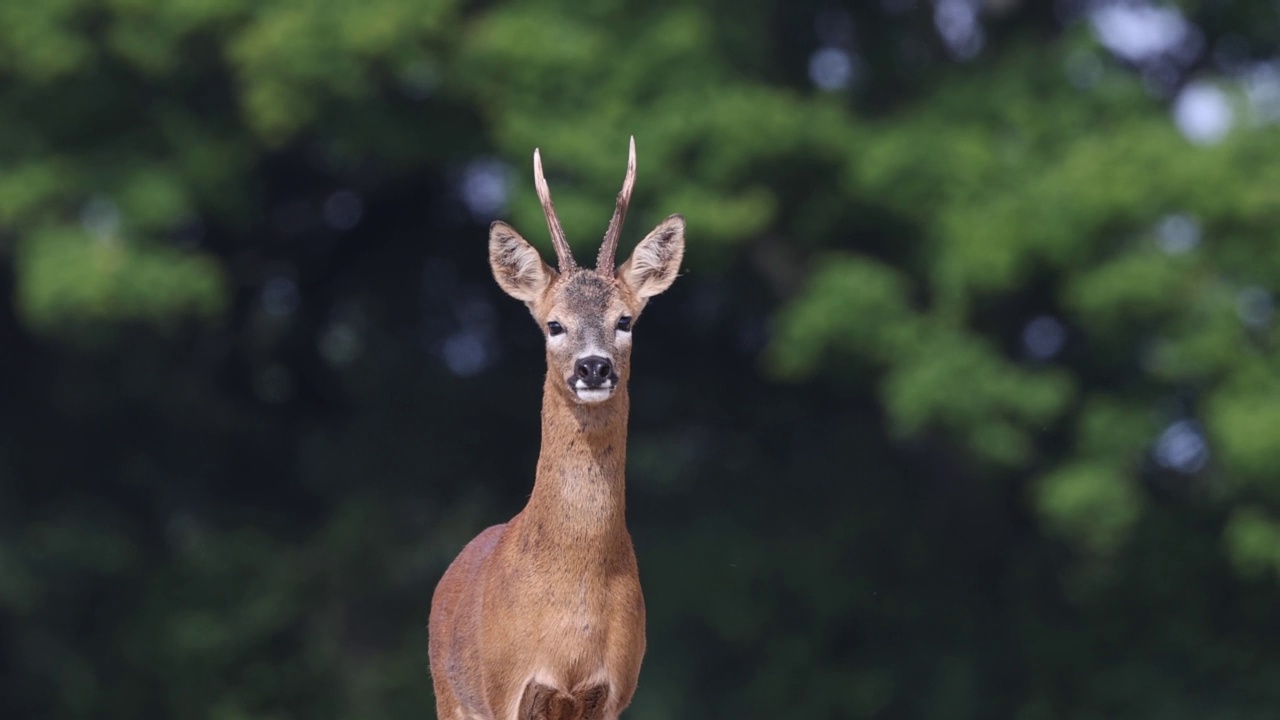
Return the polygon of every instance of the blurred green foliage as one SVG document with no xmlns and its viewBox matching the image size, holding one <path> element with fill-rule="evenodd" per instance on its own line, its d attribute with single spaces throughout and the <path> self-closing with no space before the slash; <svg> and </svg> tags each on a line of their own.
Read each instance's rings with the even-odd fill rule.
<svg viewBox="0 0 1280 720">
<path fill-rule="evenodd" d="M 629 506 L 650 608 L 650 650 L 631 717 L 1272 718 L 1280 699 L 1280 338 L 1271 304 L 1280 284 L 1280 125 L 1252 109 L 1238 68 L 1280 56 L 1280 8 L 1245 1 L 1177 4 L 1201 38 L 1173 84 L 1108 54 L 1071 4 L 967 1 L 856 3 L 370 0 L 14 0 L 0 3 L 0 403 L 0 692 L 21 716 L 69 718 L 394 718 L 430 713 L 424 625 L 433 582 L 469 537 L 518 509 L 533 477 L 540 366 L 536 332 L 486 276 L 484 226 L 496 212 L 549 251 L 528 156 L 541 146 L 561 219 L 581 258 L 593 254 L 623 172 L 627 135 L 637 136 L 640 171 L 628 236 L 677 211 L 689 221 L 688 272 L 638 328 Z M 1190 142 L 1169 116 L 1183 82 L 1213 83 L 1232 104 L 1233 130 L 1213 143 Z M 976 57 L 957 61 L 936 29 L 962 5 L 986 31 Z M 821 47 L 845 52 L 847 88 L 817 89 L 809 75 Z M 463 203 L 476 176 L 502 188 L 490 211 Z"/>
</svg>

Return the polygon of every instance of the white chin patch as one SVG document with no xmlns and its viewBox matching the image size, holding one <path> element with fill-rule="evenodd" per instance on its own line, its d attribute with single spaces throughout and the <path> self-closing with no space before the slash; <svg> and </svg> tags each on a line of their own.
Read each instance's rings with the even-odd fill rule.
<svg viewBox="0 0 1280 720">
<path fill-rule="evenodd" d="M 597 389 L 577 390 L 576 394 L 579 400 L 589 403 L 595 403 L 603 401 L 609 398 L 612 393 L 612 388 L 601 388 Z"/>
<path fill-rule="evenodd" d="M 593 403 L 600 402 L 607 399 L 611 396 L 613 389 L 613 385 L 611 382 L 599 388 L 588 388 L 582 380 L 577 380 L 574 385 L 574 390 L 576 395 L 579 400 L 587 403 Z"/>
</svg>

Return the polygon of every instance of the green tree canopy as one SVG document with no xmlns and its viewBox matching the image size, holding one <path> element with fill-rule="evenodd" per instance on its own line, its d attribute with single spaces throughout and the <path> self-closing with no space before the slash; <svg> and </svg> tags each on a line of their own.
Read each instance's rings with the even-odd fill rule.
<svg viewBox="0 0 1280 720">
<path fill-rule="evenodd" d="M 638 324 L 628 504 L 650 610 L 650 647 L 631 717 L 1210 718 L 1273 718 L 1280 693 L 1280 352 L 1273 304 L 1280 273 L 1280 7 L 1266 2 L 1034 3 L 1011 0 L 887 0 L 877 3 L 367 0 L 16 0 L 0 3 L 0 479 L 0 689 L 16 714 L 63 718 L 394 718 L 430 713 L 425 624 L 433 584 L 467 538 L 519 509 L 532 481 L 540 372 L 537 331 L 487 275 L 484 226 L 501 216 L 550 253 L 528 163 L 540 146 L 568 238 L 583 257 L 595 252 L 635 134 L 640 166 L 627 239 L 675 211 L 688 219 L 687 272 Z"/>
</svg>

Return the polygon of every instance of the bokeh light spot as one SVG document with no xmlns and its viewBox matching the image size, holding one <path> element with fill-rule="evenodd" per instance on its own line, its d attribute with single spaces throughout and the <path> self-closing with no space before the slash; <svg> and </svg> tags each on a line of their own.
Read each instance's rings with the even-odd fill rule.
<svg viewBox="0 0 1280 720">
<path fill-rule="evenodd" d="M 363 343 L 359 334 L 353 327 L 345 323 L 334 323 L 321 336 L 319 340 L 319 350 L 321 354 L 332 366 L 345 366 L 350 364 L 359 357 L 363 349 Z"/>
<path fill-rule="evenodd" d="M 975 0 L 937 0 L 934 12 L 934 22 L 940 36 L 953 56 L 961 60 L 967 60 L 976 56 L 985 44 L 985 34 L 978 20 L 978 8 Z"/>
<path fill-rule="evenodd" d="M 1165 468 L 1184 474 L 1191 474 L 1202 470 L 1207 464 L 1210 456 L 1208 446 L 1202 431 L 1196 422 L 1189 420 L 1180 420 L 1172 424 L 1162 432 L 1155 445 L 1154 455 L 1158 464 Z"/>
<path fill-rule="evenodd" d="M 455 374 L 461 377 L 471 377 L 477 375 L 488 365 L 489 355 L 481 338 L 475 332 L 463 331 L 446 339 L 443 345 L 442 352 L 443 359 L 447 367 Z"/>
<path fill-rule="evenodd" d="M 854 80 L 856 73 L 856 61 L 848 52 L 842 49 L 833 47 L 819 48 L 812 56 L 809 65 L 809 75 L 814 84 L 823 90 L 834 91 L 848 88 Z"/>
<path fill-rule="evenodd" d="M 1179 46 L 1187 42 L 1192 33 L 1191 27 L 1179 11 L 1168 7 L 1157 7 L 1135 3 L 1104 3 L 1089 12 L 1090 23 L 1099 42 L 1114 54 L 1132 62 L 1146 62 L 1176 50 Z"/>
<path fill-rule="evenodd" d="M 1280 122 L 1280 59 L 1256 64 L 1243 73 L 1242 86 L 1250 110 L 1255 118 L 1262 123 L 1271 123 Z"/>
<path fill-rule="evenodd" d="M 1190 215 L 1183 213 L 1167 215 L 1156 224 L 1156 242 L 1163 251 L 1171 255 L 1177 255 L 1184 254 L 1192 250 L 1199 244 L 1201 237 L 1201 229 L 1199 223 Z"/>
<path fill-rule="evenodd" d="M 474 216 L 481 219 L 494 218 L 505 209 L 509 194 L 508 168 L 506 164 L 492 159 L 480 159 L 469 164 L 464 171 L 460 189 L 464 201 Z"/>
<path fill-rule="evenodd" d="M 1187 85 L 1179 94 L 1174 103 L 1173 111 L 1175 123 L 1186 138 L 1196 144 L 1213 144 L 1223 139 L 1234 124 L 1234 113 L 1226 93 L 1215 85 L 1203 82 L 1195 82 Z"/>
<path fill-rule="evenodd" d="M 1054 357 L 1061 351 L 1065 344 L 1067 335 L 1066 330 L 1062 323 L 1054 317 L 1045 315 L 1037 317 L 1030 321 L 1024 329 L 1022 336 L 1024 346 L 1029 355 L 1037 359 L 1045 360 Z"/>
<path fill-rule="evenodd" d="M 1237 313 L 1243 323 L 1251 327 L 1261 327 L 1267 324 L 1273 314 L 1273 299 L 1271 293 L 1262 287 L 1251 286 L 1243 289 L 1237 294 Z"/>
<path fill-rule="evenodd" d="M 118 206 L 111 198 L 104 196 L 95 196 L 86 203 L 81 212 L 80 218 L 82 226 L 86 232 L 97 240 L 104 241 L 116 236 L 121 224 L 121 213 Z"/>
<path fill-rule="evenodd" d="M 323 211 L 324 219 L 329 226 L 337 230 L 344 231 L 352 228 L 359 223 L 364 211 L 364 201 L 360 196 L 350 190 L 340 190 L 330 195 L 324 203 Z"/>
<path fill-rule="evenodd" d="M 280 275 L 269 280 L 264 284 L 261 295 L 261 301 L 264 311 L 275 317 L 284 317 L 293 313 L 299 305 L 300 300 L 297 285 L 292 279 Z"/>
</svg>

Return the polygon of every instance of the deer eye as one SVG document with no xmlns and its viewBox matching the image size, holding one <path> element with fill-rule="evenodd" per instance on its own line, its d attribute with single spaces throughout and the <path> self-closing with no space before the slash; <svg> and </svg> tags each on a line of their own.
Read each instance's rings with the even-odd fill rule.
<svg viewBox="0 0 1280 720">
<path fill-rule="evenodd" d="M 617 331 L 630 332 L 632 323 L 632 318 L 629 316 L 622 316 L 617 323 Z"/>
<path fill-rule="evenodd" d="M 564 327 L 558 322 L 552 321 L 547 323 L 549 335 L 556 336 L 564 333 Z"/>
</svg>

